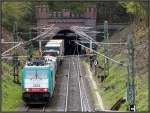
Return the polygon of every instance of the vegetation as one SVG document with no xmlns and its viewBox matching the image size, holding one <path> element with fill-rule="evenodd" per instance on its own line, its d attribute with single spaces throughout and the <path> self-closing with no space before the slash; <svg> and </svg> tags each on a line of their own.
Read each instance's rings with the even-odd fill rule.
<svg viewBox="0 0 150 113">
<path fill-rule="evenodd" d="M 49 6 L 50 11 L 61 11 L 63 9 L 67 9 L 75 13 L 81 13 L 85 11 L 87 6 L 88 5 L 93 3 L 89 3 L 77 2 L 71 2 L 65 3 L 67 2 L 61 2 L 61 4 L 59 0 L 59 2 L 47 2 L 47 3 Z"/>
<path fill-rule="evenodd" d="M 138 2 L 133 0 L 127 1 L 125 1 L 121 0 L 119 3 L 120 5 L 126 9 L 127 13 L 136 14 L 147 15 L 148 11 L 147 13 L 148 9 L 146 12 L 146 5 L 145 7 L 143 2 Z"/>
<path fill-rule="evenodd" d="M 12 70 L 12 66 L 10 64 L 3 62 L 2 63 L 3 72 L 2 81 L 2 111 L 7 112 L 11 111 L 15 111 L 17 110 L 17 106 L 21 103 L 22 99 L 21 98 L 21 86 L 14 83 L 13 82 Z M 21 82 L 21 77 L 20 80 Z"/>
<path fill-rule="evenodd" d="M 3 28 L 4 26 L 7 30 L 12 31 L 13 25 L 15 21 L 18 23 L 18 26 L 20 30 L 26 30 L 30 27 L 29 26 L 33 20 L 35 18 L 32 18 L 33 12 L 32 14 L 33 10 L 33 4 L 30 2 L 4 2 L 2 5 L 2 22 Z"/>
<path fill-rule="evenodd" d="M 97 5 L 97 23 L 102 23 L 105 21 L 103 20 L 108 20 L 108 22 L 119 23 L 127 23 L 132 22 L 136 20 L 137 21 L 144 21 L 142 22 L 146 21 L 147 23 L 148 19 L 148 2 L 147 4 L 148 0 L 147 2 L 134 0 L 117 0 L 119 1 L 103 2 L 98 2 Z"/>
<path fill-rule="evenodd" d="M 118 1 L 113 1 L 109 2 L 98 2 L 97 5 L 97 23 L 102 23 L 105 21 L 103 20 L 108 20 L 109 23 L 124 23 L 128 22 L 130 18 L 128 17 L 130 16 L 126 11 L 126 9 L 119 4 Z"/>
<path fill-rule="evenodd" d="M 131 0 L 127 1 L 123 0 L 120 0 L 119 3 L 123 8 L 125 8 L 127 13 L 131 15 L 132 19 L 134 16 L 134 21 L 139 24 L 141 23 L 144 24 L 145 27 L 149 26 L 148 25 L 148 4 L 147 6 L 148 2 L 149 1 L 145 2 L 147 1 L 143 2 L 145 1 L 139 1 Z"/>
<path fill-rule="evenodd" d="M 110 73 L 109 77 L 103 82 L 100 82 L 100 78 L 97 82 L 101 85 L 100 86 L 99 92 L 101 92 L 103 99 L 104 104 L 108 110 L 119 98 L 123 97 L 125 98 L 126 87 L 125 85 L 127 78 L 127 71 L 124 67 L 119 67 L 118 65 L 111 62 Z M 13 25 L 15 21 L 17 21 L 19 29 L 19 31 L 27 31 L 34 20 L 33 16 L 34 7 L 33 9 L 34 4 L 30 2 L 4 2 L 2 8 L 2 24 L 7 30 L 12 31 Z M 16 111 L 17 106 L 21 103 L 22 99 L 21 98 L 21 86 L 13 83 L 12 68 L 13 67 L 9 64 L 4 62 L 2 62 L 3 73 L 2 80 L 2 110 L 5 111 Z M 140 111 L 147 111 L 148 109 L 148 74 L 147 72 L 142 74 L 142 79 L 140 76 L 136 76 L 136 100 L 137 110 Z M 129 1 L 121 0 L 117 3 L 119 3 L 118 10 L 121 9 L 126 10 L 126 14 L 127 13 L 136 17 L 141 21 L 141 19 L 147 21 L 148 12 L 147 8 L 144 3 L 138 2 L 133 1 L 135 0 Z M 86 6 L 90 3 L 85 3 L 73 2 L 69 3 L 63 2 L 61 4 L 57 2 L 47 2 L 48 5 L 50 10 L 60 11 L 62 8 L 71 10 L 75 13 L 81 13 L 86 10 Z M 103 57 L 102 57 L 98 55 L 97 59 L 99 62 L 99 66 L 103 67 Z M 122 111 L 126 111 L 127 106 L 126 103 L 122 104 L 119 110 Z M 117 58 L 124 59 L 122 55 L 120 54 L 119 54 L 115 56 L 114 57 L 115 60 Z M 38 51 L 34 51 L 33 56 L 37 56 L 39 55 Z M 101 48 L 100 52 L 102 53 L 103 51 Z M 102 72 L 101 71 L 100 76 L 104 73 Z"/>
<path fill-rule="evenodd" d="M 118 2 L 121 7 L 123 7 L 130 16 L 131 19 L 132 17 L 133 24 L 133 28 L 135 48 L 135 52 L 137 52 L 136 61 L 138 60 L 138 65 L 137 63 L 135 67 L 138 69 L 134 69 L 137 71 L 135 78 L 136 92 L 136 110 L 141 112 L 142 111 L 148 111 L 148 71 L 146 71 L 147 67 L 148 53 L 146 48 L 149 48 L 146 46 L 148 31 L 147 33 L 148 27 L 148 9 L 146 5 L 146 2 L 137 2 L 133 0 L 128 1 L 122 0 Z M 98 82 L 100 90 L 99 91 L 103 98 L 104 106 L 105 104 L 106 109 L 110 109 L 117 101 L 119 98 L 124 97 L 126 100 L 126 83 L 128 74 L 126 69 L 118 65 L 111 62 L 110 61 L 110 66 L 109 71 L 110 69 L 110 75 L 102 83 L 98 77 Z M 117 54 L 111 58 L 116 59 L 118 59 L 122 61 L 126 58 L 121 53 Z M 103 67 L 104 61 L 102 56 L 98 55 L 97 58 L 100 67 Z M 125 103 L 120 106 L 119 111 L 126 111 L 127 109 L 127 103 Z M 118 36 L 125 39 L 125 37 L 118 34 L 116 34 L 116 36 L 111 40 L 116 40 Z M 124 30 L 119 33 L 121 34 L 128 34 L 128 30 Z M 99 52 L 103 54 L 103 49 L 100 49 Z M 103 75 L 103 71 L 101 71 L 99 75 L 99 76 Z M 145 53 L 145 58 L 140 56 Z M 113 52 L 115 53 L 115 49 Z M 144 51 L 143 53 L 140 51 Z M 146 45 L 144 46 L 141 45 Z"/>
<path fill-rule="evenodd" d="M 127 69 L 111 62 L 110 65 L 111 65 L 109 71 L 110 71 L 110 75 L 108 76 L 104 82 L 100 82 L 100 78 L 98 81 L 98 83 L 100 87 L 99 91 L 103 98 L 104 106 L 105 104 L 106 109 L 110 109 L 117 101 L 120 97 L 126 98 L 126 84 L 128 73 L 127 74 Z M 142 75 L 142 80 L 139 75 L 135 77 L 136 85 L 136 107 L 137 111 L 148 111 L 148 78 L 148 74 L 147 72 Z M 99 66 L 103 67 L 103 57 L 102 57 L 98 55 L 97 59 L 99 63 Z M 119 110 L 120 111 L 126 111 L 127 109 L 127 103 L 123 103 L 125 104 L 122 104 Z M 124 56 L 120 54 L 119 54 L 115 56 L 114 59 L 118 59 L 123 60 L 124 58 Z M 101 72 L 99 76 L 103 75 L 103 72 Z M 101 54 L 103 51 L 104 50 L 100 50 Z"/>
</svg>

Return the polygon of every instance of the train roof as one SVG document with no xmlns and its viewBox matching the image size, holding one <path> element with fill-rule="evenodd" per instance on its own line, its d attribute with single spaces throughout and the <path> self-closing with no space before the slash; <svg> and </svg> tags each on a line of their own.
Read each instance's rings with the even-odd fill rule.
<svg viewBox="0 0 150 113">
<path fill-rule="evenodd" d="M 50 40 L 46 43 L 49 44 L 60 44 L 64 41 L 62 40 Z"/>
<path fill-rule="evenodd" d="M 44 52 L 58 52 L 58 50 L 51 49 L 49 50 L 44 50 Z"/>
<path fill-rule="evenodd" d="M 32 68 L 36 69 L 34 68 L 43 69 L 45 68 L 46 69 L 50 67 L 49 65 L 39 66 L 34 65 L 28 66 L 30 65 L 25 65 L 24 68 L 29 69 L 34 69 Z"/>
<path fill-rule="evenodd" d="M 53 42 L 60 43 L 64 40 L 59 39 L 61 40 L 51 40 L 47 42 Z"/>
<path fill-rule="evenodd" d="M 55 59 L 56 61 L 57 58 L 53 56 L 44 56 L 44 58 Z"/>
<path fill-rule="evenodd" d="M 48 43 L 44 46 L 47 47 L 56 47 L 57 45 L 57 47 L 61 45 L 57 43 Z"/>
<path fill-rule="evenodd" d="M 26 64 L 28 66 L 44 66 L 46 62 L 45 61 L 44 57 L 36 57 L 38 58 L 34 58 L 32 59 L 27 61 Z"/>
</svg>

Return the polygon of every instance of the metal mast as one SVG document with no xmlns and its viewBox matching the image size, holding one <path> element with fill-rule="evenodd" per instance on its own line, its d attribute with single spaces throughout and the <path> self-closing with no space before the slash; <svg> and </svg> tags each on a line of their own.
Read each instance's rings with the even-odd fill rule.
<svg viewBox="0 0 150 113">
<path fill-rule="evenodd" d="M 32 41 L 31 41 L 27 44 L 28 50 L 27 49 L 28 60 L 30 60 L 32 59 L 33 48 Z M 33 32 L 29 31 L 29 40 L 32 39 L 32 33 Z"/>
<path fill-rule="evenodd" d="M 16 49 L 15 47 L 13 54 L 13 72 L 14 80 L 12 80 L 16 83 L 19 83 L 19 71 L 18 66 L 19 68 L 19 63 L 18 54 Z M 17 24 L 15 21 L 13 28 L 13 38 L 14 42 L 17 42 L 18 41 L 17 28 Z M 12 45 L 15 46 L 15 43 Z"/>
<path fill-rule="evenodd" d="M 104 80 L 109 74 L 109 59 L 105 57 L 104 60 Z M 104 21 L 104 42 L 107 43 L 108 43 L 108 38 L 109 40 L 108 33 L 108 21 Z M 108 57 L 109 57 L 108 45 L 104 45 L 104 55 Z"/>
<path fill-rule="evenodd" d="M 128 66 L 128 74 L 127 89 L 127 101 L 129 105 L 129 110 L 131 111 L 135 111 L 135 85 L 134 81 L 135 79 L 134 64 L 134 54 L 133 39 L 133 34 L 130 33 L 128 36 L 128 52 L 129 58 L 128 56 L 129 61 Z"/>
</svg>

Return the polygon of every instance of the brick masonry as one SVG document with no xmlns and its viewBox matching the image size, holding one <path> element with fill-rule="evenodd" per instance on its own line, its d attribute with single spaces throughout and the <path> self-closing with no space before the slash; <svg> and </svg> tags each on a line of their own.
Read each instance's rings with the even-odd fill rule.
<svg viewBox="0 0 150 113">
<path fill-rule="evenodd" d="M 73 25 L 86 26 L 90 26 L 95 27 L 96 25 L 96 5 L 92 5 L 88 7 L 87 8 L 85 12 L 79 15 L 80 14 L 75 14 L 71 12 L 68 10 L 61 9 L 63 10 L 59 12 L 50 12 L 47 5 L 37 5 L 36 8 L 36 12 L 37 26 L 44 25 L 48 25 L 53 24 L 63 30 L 64 29 L 69 29 L 69 27 Z"/>
</svg>

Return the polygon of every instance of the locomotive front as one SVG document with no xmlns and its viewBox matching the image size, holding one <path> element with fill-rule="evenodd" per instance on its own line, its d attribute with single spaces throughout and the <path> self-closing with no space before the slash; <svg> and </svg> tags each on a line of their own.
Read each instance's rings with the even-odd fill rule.
<svg viewBox="0 0 150 113">
<path fill-rule="evenodd" d="M 49 67 L 47 66 L 25 66 L 23 69 L 22 73 L 23 77 L 22 82 L 22 93 L 23 91 L 22 95 L 24 102 L 28 103 L 29 104 L 43 104 L 48 102 L 52 92 L 52 87 L 51 82 L 52 82 L 51 78 L 52 74 L 51 76 L 51 71 Z"/>
</svg>

